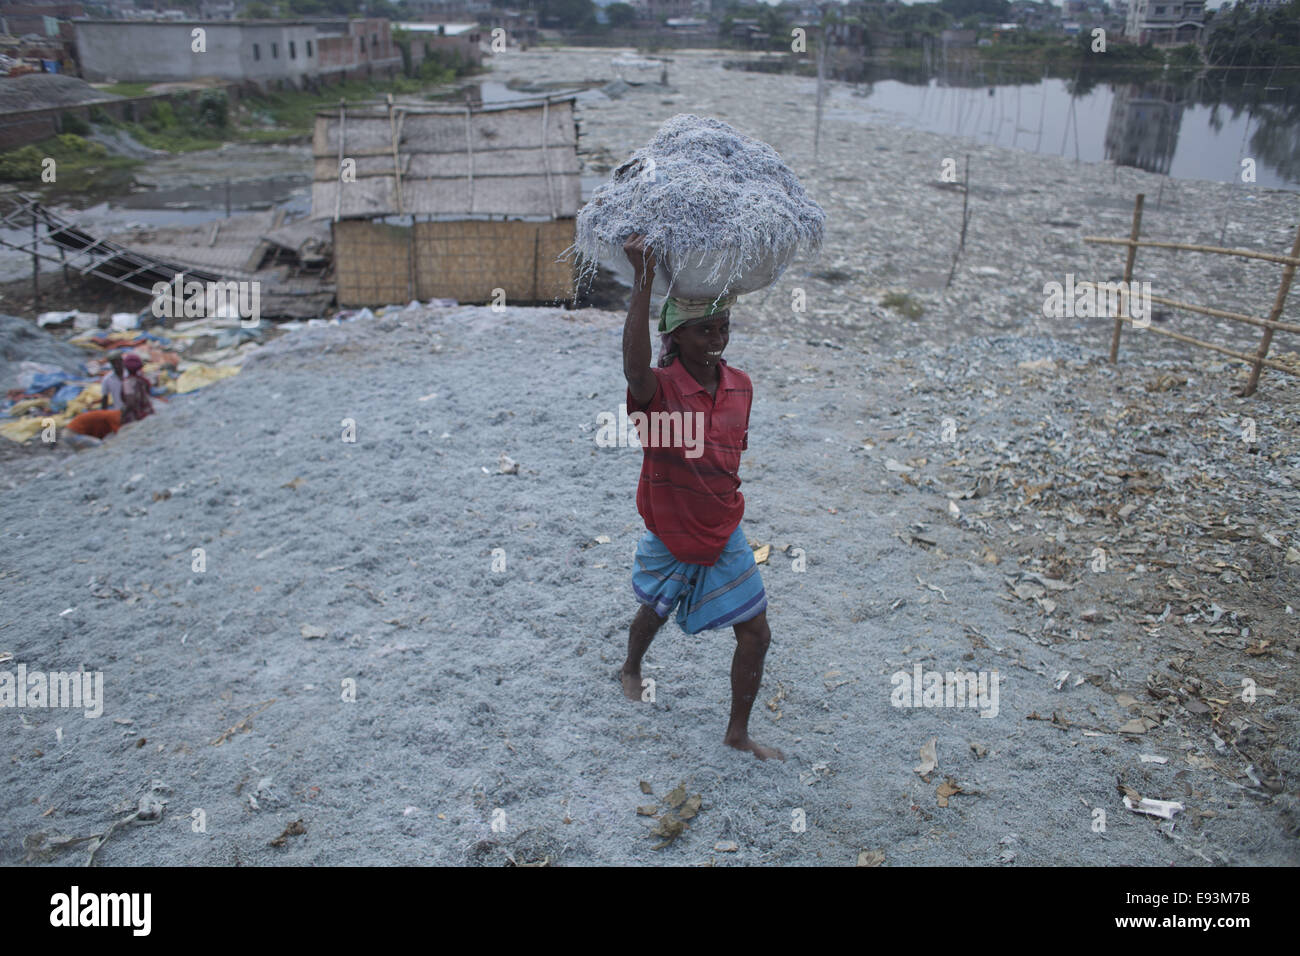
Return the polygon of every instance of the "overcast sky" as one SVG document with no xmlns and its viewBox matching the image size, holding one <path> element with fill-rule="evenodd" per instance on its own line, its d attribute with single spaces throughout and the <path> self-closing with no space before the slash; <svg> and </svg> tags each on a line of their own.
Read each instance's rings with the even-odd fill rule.
<svg viewBox="0 0 1300 956">
<path fill-rule="evenodd" d="M 1206 5 L 1206 9 L 1216 9 L 1231 0 L 1207 0 Z M 916 2 L 926 2 L 926 0 L 901 0 L 899 1 L 909 5 Z M 759 2 L 767 2 L 771 5 L 778 5 L 781 0 L 759 0 Z M 1063 4 L 1058 0 L 1048 0 L 1055 6 L 1059 8 Z M 601 5 L 605 5 L 609 2 L 614 2 L 614 0 L 597 0 Z M 833 0 L 833 2 L 843 2 L 843 0 Z"/>
</svg>

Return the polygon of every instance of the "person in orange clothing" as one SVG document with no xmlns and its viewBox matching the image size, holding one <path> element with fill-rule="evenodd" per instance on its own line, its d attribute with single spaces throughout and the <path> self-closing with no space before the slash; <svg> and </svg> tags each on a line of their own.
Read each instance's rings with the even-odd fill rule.
<svg viewBox="0 0 1300 956">
<path fill-rule="evenodd" d="M 139 421 L 155 412 L 149 396 L 150 384 L 142 372 L 143 362 L 137 354 L 128 352 L 119 363 L 114 363 L 114 369 L 122 368 L 126 374 L 122 377 L 120 391 L 113 396 L 115 401 L 120 400 L 120 406 L 83 412 L 74 417 L 65 427 L 65 439 L 75 447 L 88 447 L 96 445 L 110 434 L 116 433 L 122 426 L 134 421 Z"/>
<path fill-rule="evenodd" d="M 83 412 L 74 417 L 65 427 L 65 431 L 81 438 L 83 440 L 70 439 L 70 444 L 79 445 L 91 444 L 84 439 L 94 439 L 96 444 L 110 434 L 117 432 L 121 426 L 122 411 L 119 407 L 108 409 L 99 409 Z"/>
</svg>

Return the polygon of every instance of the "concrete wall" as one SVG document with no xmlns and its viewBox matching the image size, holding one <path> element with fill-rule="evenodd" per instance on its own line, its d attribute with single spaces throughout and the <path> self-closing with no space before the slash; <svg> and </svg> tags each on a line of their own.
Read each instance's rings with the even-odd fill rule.
<svg viewBox="0 0 1300 956">
<path fill-rule="evenodd" d="M 292 81 L 319 71 L 317 32 L 313 26 L 270 22 L 222 23 L 111 21 L 74 21 L 73 28 L 83 78 L 94 83 L 112 78 L 124 82 L 156 82 L 214 77 L 231 81 L 287 79 Z M 206 51 L 193 52 L 193 29 L 205 29 Z"/>
</svg>

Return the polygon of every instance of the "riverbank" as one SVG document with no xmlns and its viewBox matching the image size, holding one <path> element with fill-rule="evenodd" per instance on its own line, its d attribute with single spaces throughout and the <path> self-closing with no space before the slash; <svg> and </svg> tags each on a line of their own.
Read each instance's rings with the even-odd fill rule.
<svg viewBox="0 0 1300 956">
<path fill-rule="evenodd" d="M 87 118 L 65 111 L 58 120 L 60 135 L 0 151 L 0 180 L 39 194 L 48 202 L 65 201 L 71 197 L 111 196 L 133 187 L 130 171 L 141 167 L 151 153 L 183 154 L 236 145 L 308 143 L 317 111 L 340 101 L 376 99 L 392 94 L 403 97 L 437 96 L 449 86 L 478 72 L 468 65 L 454 69 L 435 69 L 418 78 L 399 77 L 383 81 L 349 80 L 317 90 L 243 90 L 232 100 L 223 84 L 204 88 L 197 84 L 119 84 L 98 89 L 87 87 L 85 95 L 113 96 L 112 115 L 101 105 L 90 105 Z M 56 159 L 57 176 L 52 181 L 46 171 L 46 158 Z M 114 90 L 135 94 L 135 99 L 117 100 Z"/>
</svg>

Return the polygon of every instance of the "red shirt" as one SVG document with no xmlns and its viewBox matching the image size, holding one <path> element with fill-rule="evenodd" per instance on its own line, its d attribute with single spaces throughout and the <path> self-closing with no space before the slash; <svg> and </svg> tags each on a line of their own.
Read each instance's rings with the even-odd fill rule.
<svg viewBox="0 0 1300 956">
<path fill-rule="evenodd" d="M 659 389 L 642 410 L 628 392 L 629 425 L 636 424 L 644 454 L 637 494 L 637 507 L 647 526 L 679 561 L 708 566 L 714 565 L 741 520 L 745 507 L 738 474 L 741 452 L 747 448 L 747 434 L 753 389 L 748 375 L 719 360 L 719 379 L 715 398 L 678 361 L 674 360 L 667 368 L 653 367 Z M 645 422 L 631 416 L 644 411 Z"/>
</svg>

